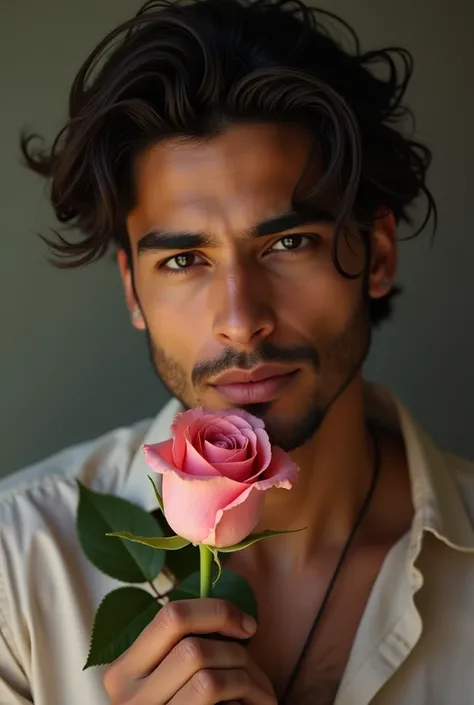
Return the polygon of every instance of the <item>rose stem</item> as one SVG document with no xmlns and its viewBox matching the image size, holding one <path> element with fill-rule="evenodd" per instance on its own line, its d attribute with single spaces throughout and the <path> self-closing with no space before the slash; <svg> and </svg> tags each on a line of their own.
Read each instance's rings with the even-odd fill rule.
<svg viewBox="0 0 474 705">
<path fill-rule="evenodd" d="M 203 598 L 210 597 L 211 593 L 212 574 L 213 554 L 206 545 L 200 544 L 199 548 L 200 552 L 200 597 Z"/>
</svg>

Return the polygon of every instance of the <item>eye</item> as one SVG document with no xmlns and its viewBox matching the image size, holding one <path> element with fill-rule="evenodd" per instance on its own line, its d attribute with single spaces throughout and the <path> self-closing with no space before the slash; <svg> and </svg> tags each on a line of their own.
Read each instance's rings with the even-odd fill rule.
<svg viewBox="0 0 474 705">
<path fill-rule="evenodd" d="M 158 268 L 166 270 L 175 273 L 180 273 L 185 272 L 197 264 L 202 263 L 202 259 L 197 255 L 193 253 L 181 253 L 170 258 L 158 264 Z"/>
<path fill-rule="evenodd" d="M 305 235 L 299 234 L 290 234 L 286 235 L 279 240 L 271 247 L 270 251 L 288 251 L 301 250 L 310 243 L 311 239 L 310 237 Z"/>
</svg>

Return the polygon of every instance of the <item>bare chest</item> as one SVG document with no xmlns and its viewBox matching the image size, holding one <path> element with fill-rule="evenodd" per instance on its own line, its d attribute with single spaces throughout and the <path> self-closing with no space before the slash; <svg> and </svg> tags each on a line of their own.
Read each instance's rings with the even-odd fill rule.
<svg viewBox="0 0 474 705">
<path fill-rule="evenodd" d="M 249 647 L 251 655 L 269 677 L 274 686 L 280 705 L 332 705 L 334 701 L 350 655 L 360 622 L 363 617 L 370 594 L 388 549 L 382 547 L 356 553 L 343 569 L 331 593 L 325 609 L 321 614 L 320 609 L 334 566 L 332 559 L 323 560 L 314 567 L 299 576 L 280 576 L 279 581 L 265 580 L 256 580 L 255 576 L 246 575 L 256 594 L 259 606 L 259 628 Z M 306 644 L 315 619 L 319 619 L 311 640 Z M 289 693 L 286 688 L 294 675 L 294 681 Z M 299 660 L 304 648 L 304 658 Z"/>
</svg>

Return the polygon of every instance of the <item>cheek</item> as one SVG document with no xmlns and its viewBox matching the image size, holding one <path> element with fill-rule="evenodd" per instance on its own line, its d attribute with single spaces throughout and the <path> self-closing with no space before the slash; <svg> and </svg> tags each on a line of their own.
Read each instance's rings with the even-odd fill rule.
<svg viewBox="0 0 474 705">
<path fill-rule="evenodd" d="M 274 290 L 274 299 L 280 323 L 286 328 L 290 328 L 301 337 L 306 338 L 320 344 L 330 340 L 346 327 L 348 321 L 359 304 L 362 287 L 362 279 L 350 280 L 345 278 L 337 272 L 332 263 L 328 262 L 326 266 L 313 267 L 304 272 L 300 272 L 300 276 L 292 278 L 291 285 L 277 286 Z"/>
<path fill-rule="evenodd" d="M 144 278 L 139 293 L 142 306 L 151 336 L 155 345 L 163 349 L 168 356 L 180 361 L 186 366 L 194 364 L 208 337 L 208 317 L 206 307 L 206 299 L 203 291 L 200 292 L 184 281 L 179 281 L 162 284 L 151 275 Z"/>
</svg>

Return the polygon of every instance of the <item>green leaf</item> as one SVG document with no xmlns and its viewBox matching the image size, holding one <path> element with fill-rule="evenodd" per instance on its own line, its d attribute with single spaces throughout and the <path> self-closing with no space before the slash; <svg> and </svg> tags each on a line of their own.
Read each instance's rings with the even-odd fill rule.
<svg viewBox="0 0 474 705">
<path fill-rule="evenodd" d="M 151 594 L 139 588 L 131 587 L 123 587 L 113 591 L 106 596 L 100 605 L 95 616 L 89 653 L 84 670 L 92 666 L 97 666 L 111 663 L 132 645 L 143 630 L 153 619 L 162 607 Z"/>
<path fill-rule="evenodd" d="M 165 537 L 154 537 L 138 536 L 128 531 L 121 531 L 108 533 L 107 536 L 119 537 L 120 538 L 128 541 L 145 545 L 154 549 L 167 550 L 173 551 L 182 549 L 184 547 L 190 545 L 189 541 L 179 536 Z"/>
<path fill-rule="evenodd" d="M 218 549 L 212 548 L 211 549 L 210 549 L 213 554 L 214 560 L 214 561 L 217 567 L 217 575 L 214 579 L 212 583 L 212 587 L 215 587 L 220 579 L 222 575 L 222 567 L 218 554 Z"/>
<path fill-rule="evenodd" d="M 118 538 L 110 539 L 106 533 L 128 531 L 144 536 L 161 536 L 162 532 L 155 519 L 147 512 L 133 503 L 113 495 L 94 492 L 78 481 L 79 495 L 79 503 L 76 523 L 79 541 L 86 556 L 99 570 L 117 580 L 130 583 L 141 583 L 155 579 L 163 569 L 165 554 L 143 545 L 136 545 Z"/>
<path fill-rule="evenodd" d="M 219 548 L 218 551 L 222 553 L 228 553 L 238 551 L 244 549 L 257 542 L 266 539 L 285 534 L 295 533 L 300 531 L 305 530 L 306 526 L 304 528 L 296 530 L 284 531 L 272 531 L 268 530 L 255 534 L 251 534 L 245 539 L 241 542 L 232 546 L 225 547 L 223 548 Z"/>
<path fill-rule="evenodd" d="M 156 499 L 159 506 L 162 512 L 164 513 L 164 506 L 162 498 L 159 493 L 155 483 L 152 477 L 148 475 L 148 478 L 153 487 Z"/>
<path fill-rule="evenodd" d="M 165 559 L 167 568 L 175 577 L 178 582 L 191 574 L 200 570 L 200 553 L 197 546 L 190 544 L 181 550 L 167 552 Z M 165 515 L 158 509 L 153 512 L 154 519 L 159 523 L 161 530 L 162 536 L 174 536 L 175 532 L 171 528 L 166 520 Z"/>
<path fill-rule="evenodd" d="M 236 605 L 241 610 L 257 619 L 258 609 L 257 602 L 252 589 L 245 579 L 229 570 L 224 569 L 218 583 L 212 589 L 212 597 L 225 599 Z M 173 601 L 177 600 L 199 598 L 200 594 L 200 573 L 196 572 L 180 583 L 179 587 L 173 590 L 169 594 L 169 598 Z"/>
</svg>

